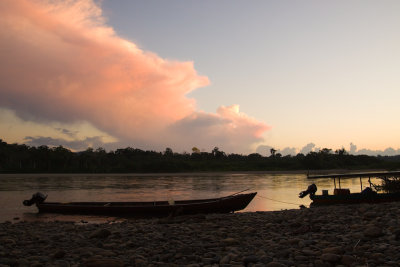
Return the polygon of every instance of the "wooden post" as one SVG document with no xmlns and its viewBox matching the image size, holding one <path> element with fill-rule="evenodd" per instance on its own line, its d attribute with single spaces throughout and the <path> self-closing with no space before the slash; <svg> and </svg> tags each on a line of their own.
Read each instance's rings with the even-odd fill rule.
<svg viewBox="0 0 400 267">
<path fill-rule="evenodd" d="M 339 176 L 339 189 L 341 189 L 341 180 Z"/>
<path fill-rule="evenodd" d="M 369 182 L 369 187 L 371 188 L 372 187 L 370 179 L 370 176 L 368 180 Z"/>
<path fill-rule="evenodd" d="M 336 177 L 334 177 L 334 186 L 336 190 Z"/>
<path fill-rule="evenodd" d="M 361 191 L 361 193 L 363 189 L 362 188 L 362 177 L 360 175 L 360 179 Z"/>
</svg>

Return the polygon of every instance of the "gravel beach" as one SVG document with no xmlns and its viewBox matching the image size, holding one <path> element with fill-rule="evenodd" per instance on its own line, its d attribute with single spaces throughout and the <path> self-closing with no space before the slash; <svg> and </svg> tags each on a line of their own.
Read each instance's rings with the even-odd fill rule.
<svg viewBox="0 0 400 267">
<path fill-rule="evenodd" d="M 0 266 L 171 266 L 266 266 L 270 267 L 291 266 L 400 266 L 400 203 L 388 203 L 377 205 L 368 205 L 336 206 L 284 211 L 202 215 L 157 219 L 130 219 L 117 223 L 92 224 L 69 222 L 8 222 L 0 224 Z"/>
</svg>

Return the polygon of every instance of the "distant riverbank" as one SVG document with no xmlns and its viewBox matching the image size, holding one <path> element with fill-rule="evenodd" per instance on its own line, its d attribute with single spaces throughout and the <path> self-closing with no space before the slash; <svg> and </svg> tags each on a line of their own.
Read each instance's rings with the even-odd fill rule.
<svg viewBox="0 0 400 267">
<path fill-rule="evenodd" d="M 96 149 L 90 148 L 84 151 L 74 152 L 61 146 L 55 147 L 40 146 L 36 147 L 14 144 L 8 144 L 0 140 L 0 149 L 5 157 L 0 159 L 0 173 L 122 173 L 148 173 L 152 174 L 175 173 L 218 172 L 248 172 L 254 171 L 262 173 L 270 173 L 281 172 L 297 173 L 303 170 L 328 170 L 333 169 L 337 170 L 348 169 L 354 170 L 377 169 L 384 169 L 391 170 L 400 168 L 400 155 L 392 156 L 381 156 L 353 155 L 342 149 L 334 151 L 325 147 L 317 152 L 312 151 L 306 154 L 299 153 L 295 155 L 282 155 L 271 150 L 271 155 L 263 155 L 256 153 L 246 155 L 225 153 L 216 146 L 211 152 L 199 151 L 177 153 L 168 148 L 164 151 L 160 152 L 129 147 L 117 149 L 113 151 L 106 151 L 101 148 Z"/>
<path fill-rule="evenodd" d="M 400 203 L 389 203 L 376 205 L 333 206 L 307 209 L 266 212 L 254 212 L 217 215 L 202 215 L 164 219 L 130 219 L 120 223 L 92 224 L 65 222 L 36 222 L 0 223 L 0 235 L 1 250 L 0 264 L 12 266 L 164 266 L 209 266 L 216 264 L 223 266 L 265 266 L 269 267 L 302 266 L 384 266 L 396 266 L 400 260 L 400 232 L 398 226 L 400 222 Z"/>
<path fill-rule="evenodd" d="M 144 177 L 149 176 L 203 176 L 228 175 L 253 174 L 269 174 L 273 175 L 292 174 L 305 174 L 303 175 L 312 174 L 335 174 L 363 172 L 372 172 L 387 171 L 382 169 L 366 169 L 358 170 L 336 169 L 329 169 L 325 170 L 297 170 L 275 171 L 224 171 L 202 172 L 175 172 L 153 173 L 0 173 L 0 177 L 12 177 L 16 176 L 21 177 L 28 177 L 55 176 L 59 177 L 80 176 L 90 177 L 103 176 L 140 176 Z"/>
</svg>

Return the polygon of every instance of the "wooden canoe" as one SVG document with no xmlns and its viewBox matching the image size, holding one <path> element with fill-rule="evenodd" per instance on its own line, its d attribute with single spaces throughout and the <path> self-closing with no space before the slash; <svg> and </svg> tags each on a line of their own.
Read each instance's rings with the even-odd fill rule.
<svg viewBox="0 0 400 267">
<path fill-rule="evenodd" d="M 239 194 L 218 198 L 190 200 L 179 200 L 172 203 L 166 201 L 144 202 L 72 202 L 68 203 L 52 202 L 35 203 L 40 212 L 46 212 L 68 214 L 93 214 L 118 216 L 159 217 L 171 215 L 179 215 L 215 213 L 229 213 L 245 209 L 255 196 L 257 192 L 245 194 Z"/>
</svg>

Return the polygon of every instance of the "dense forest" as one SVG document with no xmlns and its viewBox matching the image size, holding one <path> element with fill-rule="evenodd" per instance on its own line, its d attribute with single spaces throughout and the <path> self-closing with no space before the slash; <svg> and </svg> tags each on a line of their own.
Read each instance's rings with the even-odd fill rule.
<svg viewBox="0 0 400 267">
<path fill-rule="evenodd" d="M 302 154 L 283 156 L 272 149 L 270 156 L 265 156 L 255 153 L 247 155 L 233 154 L 227 154 L 216 147 L 210 152 L 200 152 L 195 146 L 190 153 L 175 153 L 169 148 L 162 152 L 146 151 L 129 147 L 107 152 L 102 148 L 95 149 L 91 148 L 81 152 L 74 152 L 61 146 L 55 147 L 42 146 L 36 147 L 19 144 L 8 144 L 0 139 L 0 173 L 122 173 L 175 172 L 224 171 L 272 171 L 340 169 L 384 169 L 389 170 L 400 169 L 400 156 L 382 156 L 350 155 L 343 149 L 335 151 L 325 148 L 317 152 L 311 152 L 306 155 Z"/>
</svg>

